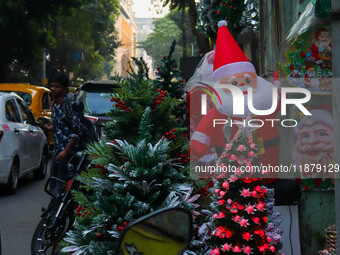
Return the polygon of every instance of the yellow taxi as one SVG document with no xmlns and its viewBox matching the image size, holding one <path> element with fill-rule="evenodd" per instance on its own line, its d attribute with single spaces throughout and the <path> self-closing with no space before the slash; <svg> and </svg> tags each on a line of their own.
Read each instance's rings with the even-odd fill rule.
<svg viewBox="0 0 340 255">
<path fill-rule="evenodd" d="M 36 120 L 40 119 L 44 120 L 45 123 L 51 121 L 51 105 L 50 90 L 46 88 L 41 86 L 33 85 L 22 83 L 0 83 L 0 92 L 6 92 L 10 93 L 13 92 L 20 96 L 31 110 Z M 52 130 L 46 134 L 48 142 L 51 147 L 53 144 L 53 137 Z"/>
</svg>

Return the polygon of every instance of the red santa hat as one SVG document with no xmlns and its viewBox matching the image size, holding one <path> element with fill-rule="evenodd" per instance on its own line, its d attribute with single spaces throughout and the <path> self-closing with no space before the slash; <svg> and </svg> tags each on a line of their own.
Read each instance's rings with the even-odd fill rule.
<svg viewBox="0 0 340 255">
<path fill-rule="evenodd" d="M 218 22 L 218 29 L 214 61 L 213 78 L 218 79 L 234 74 L 245 72 L 252 72 L 256 73 L 254 66 L 251 64 L 235 40 L 231 34 L 227 27 L 227 22 L 224 20 Z"/>
</svg>

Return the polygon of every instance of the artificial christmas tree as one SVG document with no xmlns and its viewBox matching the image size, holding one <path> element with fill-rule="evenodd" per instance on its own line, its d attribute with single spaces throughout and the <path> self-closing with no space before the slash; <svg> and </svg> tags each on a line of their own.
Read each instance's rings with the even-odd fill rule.
<svg viewBox="0 0 340 255">
<path fill-rule="evenodd" d="M 182 104 L 182 100 L 170 96 L 167 90 L 179 91 L 178 87 L 174 88 L 172 83 L 165 89 L 160 79 L 156 83 L 147 77 L 147 70 L 142 60 L 133 59 L 139 67 L 138 73 L 131 71 L 131 78 L 127 80 L 115 78 L 121 87 L 112 94 L 113 109 L 110 114 L 114 120 L 105 126 L 106 135 L 108 139 L 107 143 L 96 143 L 88 147 L 87 153 L 92 157 L 92 166 L 77 177 L 84 188 L 88 191 L 86 195 L 82 192 L 74 192 L 75 199 L 80 205 L 76 212 L 78 216 L 74 225 L 74 229 L 69 232 L 63 243 L 63 252 L 75 252 L 72 254 L 113 254 L 120 231 L 129 223 L 148 213 L 161 208 L 180 206 L 193 209 L 199 205 L 192 204 L 199 196 L 191 196 L 194 189 L 189 185 L 190 181 L 186 167 L 190 159 L 188 155 L 188 147 L 187 128 L 173 113 L 178 104 Z M 166 59 L 171 62 L 172 50 Z M 168 77 L 166 84 L 173 79 Z"/>
<path fill-rule="evenodd" d="M 214 213 L 212 222 L 209 225 L 208 229 L 212 230 L 209 242 L 212 250 L 210 254 L 236 254 L 241 253 L 248 254 L 277 254 L 279 247 L 277 240 L 272 240 L 267 234 L 268 226 L 268 222 L 272 213 L 273 199 L 273 191 L 268 189 L 264 186 L 262 178 L 253 178 L 253 171 L 255 166 L 260 166 L 259 160 L 257 154 L 257 148 L 251 136 L 249 137 L 241 132 L 231 143 L 226 144 L 226 149 L 219 160 L 218 164 L 222 167 L 227 167 L 234 172 L 230 175 L 223 174 L 216 179 L 214 188 L 212 190 L 213 194 L 211 208 Z"/>
<path fill-rule="evenodd" d="M 199 20 L 198 27 L 205 35 L 215 41 L 216 37 L 218 28 L 216 24 L 220 20 L 225 19 L 228 23 L 228 28 L 233 36 L 235 37 L 245 28 L 254 30 L 258 30 L 259 12 L 259 4 L 258 0 L 247 0 L 243 1 L 229 0 L 201 0 L 198 6 L 198 10 Z"/>
</svg>

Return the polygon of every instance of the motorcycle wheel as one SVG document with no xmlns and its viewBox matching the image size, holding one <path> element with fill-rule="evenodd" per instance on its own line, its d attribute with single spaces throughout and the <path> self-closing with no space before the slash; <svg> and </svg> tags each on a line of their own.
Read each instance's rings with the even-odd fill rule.
<svg viewBox="0 0 340 255">
<path fill-rule="evenodd" d="M 51 228 L 51 223 L 55 213 L 48 213 L 42 218 L 37 227 L 33 235 L 31 246 L 31 255 L 58 255 L 62 253 L 60 253 L 61 247 L 60 249 L 59 243 L 65 236 L 66 232 L 70 229 L 74 221 L 74 217 L 69 214 L 71 213 L 66 213 L 64 217 L 59 220 L 59 224 L 57 226 L 53 231 Z"/>
</svg>

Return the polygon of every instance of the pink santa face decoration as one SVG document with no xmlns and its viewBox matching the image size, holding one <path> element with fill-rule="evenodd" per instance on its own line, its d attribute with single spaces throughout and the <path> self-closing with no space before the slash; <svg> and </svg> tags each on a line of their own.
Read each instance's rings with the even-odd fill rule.
<svg viewBox="0 0 340 255">
<path fill-rule="evenodd" d="M 331 123 L 326 123 L 316 119 L 311 116 L 304 119 L 302 124 L 297 134 L 295 147 L 293 153 L 293 162 L 296 164 L 312 164 L 310 163 L 322 164 L 324 165 L 329 163 L 333 158 L 334 143 L 333 142 L 333 128 Z M 327 111 L 323 111 L 325 115 Z"/>
<path fill-rule="evenodd" d="M 319 35 L 318 36 L 318 41 L 319 41 L 324 44 L 328 46 L 328 45 L 330 41 L 331 40 L 328 32 L 326 31 L 321 31 Z"/>
<path fill-rule="evenodd" d="M 253 89 L 253 93 L 256 93 L 257 89 L 257 77 L 256 73 L 252 72 L 242 72 L 240 73 L 234 74 L 221 78 L 219 81 L 220 84 L 230 84 L 238 87 L 242 90 L 243 94 L 248 94 L 248 87 L 254 88 Z M 230 91 L 227 89 L 223 89 L 225 93 L 230 94 Z"/>
<path fill-rule="evenodd" d="M 305 153 L 311 156 L 316 156 L 323 151 L 333 151 L 333 129 L 325 124 L 320 123 L 316 123 L 312 126 L 305 126 L 300 130 L 297 141 L 297 148 L 299 152 Z"/>
</svg>

